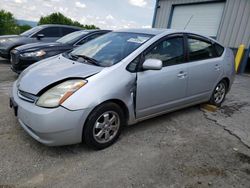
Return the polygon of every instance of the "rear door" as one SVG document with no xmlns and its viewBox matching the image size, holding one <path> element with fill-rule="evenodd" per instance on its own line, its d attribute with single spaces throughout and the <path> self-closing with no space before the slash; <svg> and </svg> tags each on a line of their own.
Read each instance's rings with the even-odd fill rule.
<svg viewBox="0 0 250 188">
<path fill-rule="evenodd" d="M 151 47 L 144 53 L 144 57 L 142 61 L 145 61 L 147 59 L 158 59 L 162 60 L 163 64 L 163 68 L 160 70 L 143 70 L 137 73 L 137 79 L 136 102 L 136 114 L 137 118 L 141 118 L 147 116 L 166 111 L 179 105 L 182 100 L 186 97 L 187 83 L 187 70 L 184 55 L 184 42 L 182 34 L 169 37 L 162 39 Z"/>
<path fill-rule="evenodd" d="M 209 95 L 214 86 L 217 82 L 223 72 L 221 62 L 221 58 L 217 54 L 214 48 L 214 44 L 210 41 L 202 37 L 194 35 L 187 35 L 188 57 L 189 62 L 188 65 L 188 75 L 189 73 L 188 82 L 188 88 L 187 93 L 188 97 L 192 97 L 194 101 L 206 99 Z"/>
</svg>

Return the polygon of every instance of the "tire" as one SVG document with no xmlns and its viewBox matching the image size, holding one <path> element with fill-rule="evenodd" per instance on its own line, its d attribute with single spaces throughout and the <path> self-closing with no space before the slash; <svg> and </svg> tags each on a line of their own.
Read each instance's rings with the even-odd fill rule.
<svg viewBox="0 0 250 188">
<path fill-rule="evenodd" d="M 104 103 L 94 109 L 89 116 L 83 130 L 83 139 L 88 146 L 94 149 L 100 150 L 110 146 L 111 145 L 116 142 L 116 141 L 119 137 L 122 128 L 125 123 L 125 118 L 123 110 L 117 104 L 113 103 Z"/>
<path fill-rule="evenodd" d="M 225 99 L 227 91 L 228 85 L 227 87 L 227 82 L 224 80 L 223 80 L 219 82 L 216 86 L 213 92 L 209 102 L 210 104 L 220 107 L 223 102 Z"/>
</svg>

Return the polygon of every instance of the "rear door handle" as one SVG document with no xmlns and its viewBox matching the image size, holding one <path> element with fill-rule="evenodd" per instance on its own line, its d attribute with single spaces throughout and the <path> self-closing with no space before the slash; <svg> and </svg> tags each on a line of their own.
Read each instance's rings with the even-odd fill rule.
<svg viewBox="0 0 250 188">
<path fill-rule="evenodd" d="M 215 65 L 215 69 L 216 71 L 220 70 L 221 66 L 218 64 Z"/>
</svg>

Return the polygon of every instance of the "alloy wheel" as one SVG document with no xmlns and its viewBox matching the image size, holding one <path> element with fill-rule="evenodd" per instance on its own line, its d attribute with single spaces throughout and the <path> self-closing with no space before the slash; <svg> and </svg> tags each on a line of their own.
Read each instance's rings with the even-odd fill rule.
<svg viewBox="0 0 250 188">
<path fill-rule="evenodd" d="M 223 100 L 225 96 L 226 92 L 226 87 L 224 83 L 222 82 L 220 83 L 216 86 L 216 88 L 214 94 L 214 101 L 216 104 L 220 104 Z"/>
<path fill-rule="evenodd" d="M 106 143 L 110 141 L 115 137 L 118 132 L 120 125 L 120 120 L 119 116 L 116 112 L 112 111 L 108 111 L 99 116 L 99 117 L 95 123 L 94 127 L 93 128 L 93 135 L 95 140 L 99 143 Z"/>
</svg>

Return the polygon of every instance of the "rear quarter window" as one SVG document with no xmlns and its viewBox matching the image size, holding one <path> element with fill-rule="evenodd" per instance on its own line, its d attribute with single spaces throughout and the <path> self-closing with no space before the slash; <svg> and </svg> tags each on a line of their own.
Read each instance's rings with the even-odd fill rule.
<svg viewBox="0 0 250 188">
<path fill-rule="evenodd" d="M 218 56 L 221 56 L 222 55 L 224 51 L 224 47 L 223 47 L 220 45 L 216 43 L 214 44 L 215 50 Z"/>
</svg>

